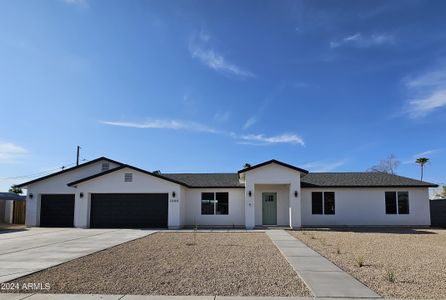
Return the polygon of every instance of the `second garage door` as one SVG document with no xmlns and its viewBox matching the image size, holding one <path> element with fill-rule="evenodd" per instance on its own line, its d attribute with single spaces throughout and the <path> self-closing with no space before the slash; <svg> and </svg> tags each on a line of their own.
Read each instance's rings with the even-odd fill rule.
<svg viewBox="0 0 446 300">
<path fill-rule="evenodd" d="M 149 194 L 91 194 L 90 227 L 95 228 L 162 228 L 167 227 L 168 215 L 168 194 L 154 193 Z"/>
</svg>

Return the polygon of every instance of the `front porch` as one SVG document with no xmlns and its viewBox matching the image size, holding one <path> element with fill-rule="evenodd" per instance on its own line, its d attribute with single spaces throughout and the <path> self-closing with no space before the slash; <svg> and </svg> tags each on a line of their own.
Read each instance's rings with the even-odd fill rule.
<svg viewBox="0 0 446 300">
<path fill-rule="evenodd" d="M 268 184 L 255 184 L 254 191 L 255 226 L 272 226 L 291 227 L 290 220 L 290 189 L 288 184 L 276 184 L 272 185 Z"/>
<path fill-rule="evenodd" d="M 245 225 L 247 229 L 251 229 L 257 226 L 277 226 L 291 228 L 301 228 L 301 199 L 300 174 L 305 171 L 273 161 L 266 164 L 256 166 L 240 171 L 240 181 L 245 184 Z"/>
</svg>

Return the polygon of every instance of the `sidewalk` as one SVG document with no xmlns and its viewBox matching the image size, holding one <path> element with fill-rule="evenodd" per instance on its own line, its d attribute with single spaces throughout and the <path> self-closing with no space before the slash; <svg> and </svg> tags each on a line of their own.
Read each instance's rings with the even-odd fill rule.
<svg viewBox="0 0 446 300">
<path fill-rule="evenodd" d="M 266 232 L 267 234 L 282 253 L 311 291 L 315 297 L 319 298 L 324 297 L 349 298 L 380 298 L 380 296 L 350 275 L 342 270 L 322 256 L 283 230 L 271 230 Z"/>
<path fill-rule="evenodd" d="M 75 299 L 84 300 L 160 300 L 313 300 L 315 298 L 301 297 L 259 297 L 251 296 L 253 297 L 211 296 L 160 296 L 146 295 L 148 296 L 140 295 L 100 295 L 78 294 L 4 294 L 0 293 L 0 300 L 20 300 L 24 299 L 29 300 L 77 300 Z M 321 300 L 342 300 L 342 298 L 317 298 Z M 364 300 L 368 298 L 344 298 L 349 300 Z"/>
</svg>

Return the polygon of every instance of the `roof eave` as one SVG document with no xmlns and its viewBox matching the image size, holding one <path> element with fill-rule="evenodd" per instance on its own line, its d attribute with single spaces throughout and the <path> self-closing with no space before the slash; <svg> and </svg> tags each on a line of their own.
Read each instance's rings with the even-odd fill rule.
<svg viewBox="0 0 446 300">
<path fill-rule="evenodd" d="M 250 171 L 254 169 L 268 165 L 274 163 L 287 168 L 297 171 L 301 173 L 307 174 L 310 172 L 309 171 L 283 162 L 273 159 L 268 161 L 243 169 L 242 169 L 237 172 L 239 175 Z"/>
<path fill-rule="evenodd" d="M 28 186 L 37 182 L 45 180 L 55 176 L 69 172 L 86 166 L 90 165 L 99 161 L 104 160 L 120 165 L 124 165 L 122 163 L 108 158 L 103 156 L 101 157 L 100 157 L 82 164 L 66 169 L 44 176 L 40 177 L 24 183 L 18 184 L 17 187 L 24 188 L 28 187 Z"/>
</svg>

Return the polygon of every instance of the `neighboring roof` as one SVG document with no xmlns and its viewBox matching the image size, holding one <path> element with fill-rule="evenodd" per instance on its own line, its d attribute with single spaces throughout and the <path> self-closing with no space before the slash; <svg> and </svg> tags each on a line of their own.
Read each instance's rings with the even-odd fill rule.
<svg viewBox="0 0 446 300">
<path fill-rule="evenodd" d="M 309 173 L 301 177 L 301 186 L 304 187 L 439 187 L 436 184 L 417 180 L 400 176 L 377 172 L 357 172 L 341 173 L 334 172 L 330 173 Z"/>
<path fill-rule="evenodd" d="M 0 192 L 0 200 L 26 200 L 26 196 L 22 196 L 15 193 L 9 192 Z"/>
<path fill-rule="evenodd" d="M 125 168 L 129 168 L 142 173 L 156 177 L 162 179 L 178 184 L 185 186 L 187 186 L 188 185 L 184 183 L 167 177 L 150 172 L 130 165 L 122 164 L 121 165 L 121 166 L 96 174 L 87 177 L 71 182 L 66 185 L 70 186 L 74 186 L 80 183 L 84 182 L 103 176 Z"/>
<path fill-rule="evenodd" d="M 84 167 L 95 163 L 99 161 L 104 160 L 121 165 L 123 164 L 121 163 L 113 160 L 106 157 L 99 157 L 99 158 L 89 161 L 80 165 L 65 169 L 61 171 L 50 174 L 30 181 L 17 185 L 19 187 L 24 187 L 37 182 L 65 173 Z"/>
<path fill-rule="evenodd" d="M 292 169 L 296 171 L 304 173 L 308 173 L 308 171 L 304 169 L 288 164 L 285 163 L 274 159 L 270 160 L 244 169 L 238 171 L 238 174 L 247 172 L 260 167 L 268 165 L 274 163 L 282 166 L 288 168 Z"/>
<path fill-rule="evenodd" d="M 172 173 L 170 174 L 162 174 L 162 176 L 185 183 L 188 187 L 195 188 L 242 188 L 245 186 L 239 182 L 239 178 L 237 173 Z"/>
</svg>

